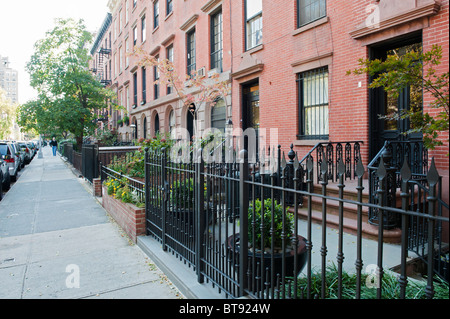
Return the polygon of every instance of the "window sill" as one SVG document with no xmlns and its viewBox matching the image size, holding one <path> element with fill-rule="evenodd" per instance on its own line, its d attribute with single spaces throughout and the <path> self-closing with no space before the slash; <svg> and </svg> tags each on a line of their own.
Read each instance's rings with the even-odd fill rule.
<svg viewBox="0 0 450 319">
<path fill-rule="evenodd" d="M 294 36 L 314 28 L 323 24 L 325 24 L 329 22 L 329 17 L 327 16 L 322 18 L 321 18 L 310 23 L 301 27 L 296 29 L 292 34 Z"/>
<path fill-rule="evenodd" d="M 165 18 L 164 20 L 166 21 L 167 20 L 173 15 L 173 9 Z"/>
<path fill-rule="evenodd" d="M 157 27 L 153 29 L 152 33 L 155 33 L 158 29 L 159 31 L 159 24 Z"/>
<path fill-rule="evenodd" d="M 260 44 L 245 51 L 245 53 L 252 54 L 261 50 L 264 48 L 263 44 Z"/>
<path fill-rule="evenodd" d="M 308 139 L 304 137 L 303 138 L 298 136 L 297 137 L 297 141 L 296 139 L 293 143 L 294 146 L 314 146 L 319 143 L 325 143 L 329 142 L 329 138 L 328 136 L 321 138 L 323 139 L 316 138 L 312 139 Z"/>
</svg>

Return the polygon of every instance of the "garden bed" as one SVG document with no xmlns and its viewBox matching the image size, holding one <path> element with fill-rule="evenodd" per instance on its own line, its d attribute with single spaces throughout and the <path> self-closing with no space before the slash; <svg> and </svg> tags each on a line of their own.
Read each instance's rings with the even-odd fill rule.
<svg viewBox="0 0 450 319">
<path fill-rule="evenodd" d="M 145 208 L 138 207 L 131 203 L 125 203 L 120 200 L 115 198 L 111 195 L 108 195 L 107 187 L 103 186 L 102 189 L 102 205 L 105 209 L 117 223 L 127 234 L 134 243 L 138 242 L 137 241 L 137 237 L 145 234 Z"/>
</svg>

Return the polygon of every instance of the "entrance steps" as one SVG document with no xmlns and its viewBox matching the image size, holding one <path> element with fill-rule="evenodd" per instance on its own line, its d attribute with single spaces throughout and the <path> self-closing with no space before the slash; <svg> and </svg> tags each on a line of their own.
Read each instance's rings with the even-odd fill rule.
<svg viewBox="0 0 450 319">
<path fill-rule="evenodd" d="M 358 205 L 350 203 L 343 203 L 343 232 L 357 235 L 357 217 Z M 335 229 L 339 229 L 339 201 L 335 200 L 327 199 L 326 204 L 326 226 Z M 369 223 L 368 218 L 369 207 L 365 206 L 361 206 L 362 216 L 362 224 L 361 228 L 362 236 L 369 239 L 378 240 L 379 231 L 379 227 Z M 322 208 L 322 198 L 314 195 L 311 198 L 311 219 L 313 223 L 322 224 L 323 217 Z M 344 199 L 357 201 L 357 180 L 347 180 L 344 184 L 343 195 Z M 383 242 L 390 243 L 400 243 L 401 239 L 401 230 L 397 228 L 383 231 Z M 339 192 L 338 183 L 334 183 L 330 182 L 326 188 L 326 195 L 335 198 L 339 198 Z M 308 200 L 306 196 L 303 199 L 303 205 L 299 207 L 298 212 L 299 219 L 308 219 Z M 368 180 L 364 178 L 363 183 L 364 189 L 362 195 L 362 203 L 368 203 L 369 199 L 369 189 Z M 314 188 L 313 193 L 318 194 L 322 194 L 322 186 L 319 184 L 314 184 Z M 294 208 L 290 208 L 290 212 L 294 212 Z"/>
</svg>

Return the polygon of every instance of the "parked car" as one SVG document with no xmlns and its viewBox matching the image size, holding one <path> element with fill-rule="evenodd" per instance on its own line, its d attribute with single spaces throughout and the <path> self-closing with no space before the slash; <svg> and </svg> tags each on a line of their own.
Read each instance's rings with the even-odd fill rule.
<svg viewBox="0 0 450 319">
<path fill-rule="evenodd" d="M 16 142 L 11 142 L 11 144 L 14 148 L 15 150 L 16 158 L 17 156 L 20 164 L 19 167 L 19 172 L 25 165 L 25 154 L 21 149 L 20 145 Z"/>
<path fill-rule="evenodd" d="M 30 163 L 32 158 L 31 151 L 28 146 L 27 143 L 23 142 L 18 142 L 19 145 L 21 149 L 24 153 L 25 154 L 24 163 L 26 165 Z"/>
<path fill-rule="evenodd" d="M 9 170 L 9 175 L 14 182 L 17 178 L 17 173 L 20 169 L 21 161 L 20 163 L 20 158 L 19 154 L 16 153 L 15 148 L 13 145 L 13 143 L 4 141 L 0 141 L 0 156 L 3 161 L 7 163 Z"/>
<path fill-rule="evenodd" d="M 27 144 L 27 145 L 30 150 L 31 154 L 31 158 L 33 159 L 36 153 L 36 148 L 35 144 L 31 141 L 29 141 L 25 143 Z"/>
<path fill-rule="evenodd" d="M 11 179 L 9 171 L 9 167 L 6 161 L 1 158 L 0 159 L 0 184 L 2 184 L 3 191 L 4 190 L 8 190 L 10 187 L 10 183 Z"/>
</svg>

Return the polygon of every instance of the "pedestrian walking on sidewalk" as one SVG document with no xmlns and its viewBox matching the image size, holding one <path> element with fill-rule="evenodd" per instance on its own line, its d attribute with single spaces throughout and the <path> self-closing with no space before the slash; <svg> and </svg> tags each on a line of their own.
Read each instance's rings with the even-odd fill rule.
<svg viewBox="0 0 450 319">
<path fill-rule="evenodd" d="M 53 156 L 56 156 L 57 144 L 58 144 L 54 136 L 51 142 L 50 143 L 51 148 L 52 146 Z"/>
</svg>

